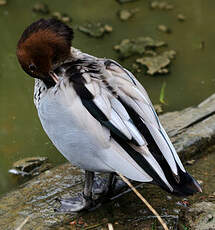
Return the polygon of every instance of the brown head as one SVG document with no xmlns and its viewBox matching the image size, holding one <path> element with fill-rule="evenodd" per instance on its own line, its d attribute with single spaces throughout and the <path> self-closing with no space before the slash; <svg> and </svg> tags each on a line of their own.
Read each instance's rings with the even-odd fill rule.
<svg viewBox="0 0 215 230">
<path fill-rule="evenodd" d="M 16 53 L 20 64 L 25 72 L 34 78 L 38 78 L 44 81 L 48 85 L 52 85 L 56 83 L 54 83 L 53 66 L 57 65 L 67 59 L 70 55 L 71 41 L 73 37 L 73 30 L 69 27 L 60 21 L 55 19 L 41 19 L 31 24 L 28 28 L 26 28 L 21 37 L 18 43 Z"/>
</svg>

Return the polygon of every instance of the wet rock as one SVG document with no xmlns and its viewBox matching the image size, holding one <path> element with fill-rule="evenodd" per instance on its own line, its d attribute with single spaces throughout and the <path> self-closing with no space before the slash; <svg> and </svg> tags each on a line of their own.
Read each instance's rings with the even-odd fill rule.
<svg viewBox="0 0 215 230">
<path fill-rule="evenodd" d="M 172 32 L 171 29 L 166 26 L 166 25 L 161 24 L 159 25 L 158 25 L 157 29 L 162 32 L 167 33 L 171 33 Z"/>
<path fill-rule="evenodd" d="M 0 217 L 1 229 L 14 230 L 25 220 L 27 216 L 31 216 L 29 220 L 24 226 L 23 230 L 38 229 L 59 229 L 59 226 L 67 226 L 63 229 L 74 229 L 64 223 L 71 223 L 79 216 L 71 213 L 57 213 L 53 210 L 60 206 L 55 198 L 68 198 L 82 191 L 84 178 L 83 171 L 79 170 L 68 163 L 45 172 L 22 185 L 19 189 L 12 191 L 0 198 Z M 197 106 L 180 111 L 171 112 L 160 116 L 161 122 L 171 138 L 182 160 L 192 159 L 194 154 L 198 154 L 210 145 L 215 143 L 215 94 Z M 134 194 L 130 193 L 117 200 L 119 206 L 114 202 L 105 205 L 93 212 L 82 214 L 83 221 L 87 221 L 88 226 L 101 226 L 102 218 L 109 218 L 115 222 L 119 222 L 115 229 L 131 229 L 138 225 L 138 229 L 152 229 L 152 224 L 156 219 L 141 203 Z M 175 205 L 173 208 L 173 214 L 170 215 L 170 201 L 166 202 L 167 199 L 161 199 L 161 197 L 166 197 L 167 194 L 160 189 L 151 185 L 145 185 L 141 191 L 150 202 L 155 209 L 157 209 L 165 221 L 172 220 L 174 225 L 168 224 L 169 229 L 178 229 L 174 226 L 178 223 L 178 210 L 181 206 L 175 210 Z M 214 229 L 214 227 L 207 228 L 208 224 L 214 222 L 214 212 L 205 211 L 202 209 L 206 214 L 207 219 L 202 218 L 201 213 L 194 214 L 193 218 L 184 223 L 192 223 L 200 219 L 207 220 L 205 229 Z M 214 154 L 209 154 L 212 156 L 204 167 L 204 171 L 207 165 L 214 161 Z M 214 170 L 212 167 L 211 172 L 212 182 L 214 178 Z M 209 205 L 210 210 L 215 210 L 214 206 Z M 176 202 L 179 198 L 173 198 L 172 202 Z M 185 218 L 192 215 L 186 212 Z M 184 204 L 187 204 L 187 200 L 183 199 Z M 214 192 L 209 184 L 211 189 L 210 194 Z M 203 203 L 202 208 L 207 207 Z M 166 205 L 166 209 L 160 208 Z M 105 220 L 106 223 L 111 221 Z M 197 207 L 197 211 L 201 209 Z M 186 229 L 182 226 L 182 230 Z"/>
<path fill-rule="evenodd" d="M 50 168 L 52 166 L 49 164 L 47 164 L 48 158 L 46 157 L 28 157 L 30 158 L 25 158 L 15 162 L 13 165 L 13 168 L 9 170 L 10 173 L 23 176 L 33 176 L 37 175 L 46 170 Z"/>
<path fill-rule="evenodd" d="M 126 3 L 138 1 L 136 0 L 117 0 L 117 2 L 121 4 Z"/>
<path fill-rule="evenodd" d="M 163 2 L 157 1 L 152 1 L 150 4 L 150 8 L 153 9 L 167 10 L 171 10 L 175 7 L 173 5 L 164 1 Z"/>
<path fill-rule="evenodd" d="M 204 153 L 204 149 L 211 145 L 215 143 L 215 94 L 214 94 L 197 106 L 188 108 L 181 111 L 175 112 L 171 112 L 160 116 L 161 122 L 165 128 L 173 143 L 176 148 L 177 152 L 179 152 L 181 159 L 186 160 L 191 159 L 197 154 Z"/>
<path fill-rule="evenodd" d="M 185 22 L 186 18 L 183 14 L 178 14 L 177 17 L 178 20 L 183 22 L 184 20 Z"/>
<path fill-rule="evenodd" d="M 33 6 L 32 10 L 37 13 L 44 14 L 49 14 L 50 12 L 50 11 L 47 4 L 41 3 L 37 3 Z"/>
<path fill-rule="evenodd" d="M 83 175 L 81 171 L 75 168 L 70 164 L 62 165 L 54 169 L 47 171 L 39 176 L 34 178 L 30 181 L 26 183 L 19 189 L 11 192 L 0 199 L 0 208 L 3 212 L 0 216 L 1 229 L 13 230 L 17 228 L 23 221 L 27 216 L 31 216 L 29 220 L 24 226 L 23 230 L 38 229 L 47 229 L 54 224 L 61 223 L 65 221 L 71 221 L 75 214 L 57 213 L 53 210 L 60 205 L 56 199 L 62 196 L 63 198 L 74 196 L 77 192 L 82 191 L 82 187 Z"/>
<path fill-rule="evenodd" d="M 118 11 L 118 15 L 119 17 L 122 21 L 126 21 L 132 17 L 135 13 L 139 11 L 136 7 L 135 9 L 129 9 L 131 10 L 125 9 L 121 9 L 123 10 Z"/>
<path fill-rule="evenodd" d="M 90 23 L 86 24 L 82 26 L 78 26 L 78 30 L 88 35 L 96 38 L 100 38 L 104 36 L 105 33 L 109 33 L 112 32 L 113 29 L 112 28 L 110 25 L 106 24 L 105 25 L 101 23 Z"/>
<path fill-rule="evenodd" d="M 7 5 L 7 1 L 5 0 L 0 0 L 0 6 L 4 6 Z"/>
<path fill-rule="evenodd" d="M 113 47 L 120 55 L 120 57 L 125 58 L 135 54 L 144 54 L 147 50 L 149 48 L 154 48 L 161 47 L 165 45 L 165 42 L 152 39 L 151 37 L 139 37 L 136 39 L 126 39 L 122 40 L 120 44 Z"/>
<path fill-rule="evenodd" d="M 169 72 L 167 68 L 164 67 L 167 67 L 170 63 L 172 58 L 173 59 L 175 57 L 176 53 L 174 50 L 168 50 L 170 51 L 166 51 L 161 54 L 155 56 L 149 57 L 145 57 L 136 59 L 136 62 L 142 65 L 148 67 L 147 74 L 152 75 L 156 74 L 154 73 L 165 74 Z"/>
<path fill-rule="evenodd" d="M 215 204 L 211 202 L 207 202 L 203 201 L 205 202 L 196 203 L 191 206 L 187 212 L 184 212 L 180 215 L 182 215 L 181 219 L 183 219 L 184 225 L 187 227 L 192 229 L 193 230 L 198 230 L 215 229 Z"/>
<path fill-rule="evenodd" d="M 71 17 L 68 15 L 64 13 L 57 12 L 53 12 L 51 15 L 57 19 L 65 23 L 68 23 L 72 21 Z"/>
<path fill-rule="evenodd" d="M 193 165 L 194 164 L 196 160 L 193 159 L 191 160 L 186 161 L 186 164 L 189 165 Z"/>
</svg>

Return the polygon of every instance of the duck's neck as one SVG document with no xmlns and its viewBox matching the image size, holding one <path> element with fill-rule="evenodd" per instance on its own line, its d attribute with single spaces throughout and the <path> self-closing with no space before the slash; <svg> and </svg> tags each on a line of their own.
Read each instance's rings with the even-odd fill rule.
<svg viewBox="0 0 215 230">
<path fill-rule="evenodd" d="M 47 89 L 48 89 L 55 86 L 55 84 L 56 84 L 54 80 L 50 77 L 51 78 L 41 80 L 41 82 L 42 80 L 45 85 Z"/>
</svg>

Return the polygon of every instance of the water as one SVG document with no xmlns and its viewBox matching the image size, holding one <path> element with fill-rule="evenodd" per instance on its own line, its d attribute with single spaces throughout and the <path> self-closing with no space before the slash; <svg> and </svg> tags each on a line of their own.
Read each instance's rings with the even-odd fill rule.
<svg viewBox="0 0 215 230">
<path fill-rule="evenodd" d="M 176 58 L 171 65 L 171 73 L 168 75 L 151 77 L 140 74 L 138 76 L 139 80 L 143 83 L 149 94 L 154 104 L 159 103 L 159 96 L 161 87 L 164 81 L 166 82 L 165 99 L 169 105 L 164 106 L 165 111 L 169 111 L 181 109 L 191 105 L 195 105 L 213 93 L 215 85 L 214 62 L 214 58 L 215 48 L 214 43 L 215 31 L 212 29 L 214 25 L 214 12 L 215 2 L 207 0 L 189 0 L 189 8 L 186 0 L 180 1 L 171 1 L 175 7 L 173 11 L 149 10 L 149 1 L 140 0 L 131 4 L 120 5 L 114 0 L 100 0 L 89 1 L 85 0 L 61 1 L 49 1 L 47 0 L 42 2 L 48 3 L 51 11 L 65 12 L 72 16 L 73 20 L 72 25 L 82 24 L 89 21 L 98 21 L 111 24 L 113 27 L 113 32 L 102 39 L 91 38 L 76 30 L 73 45 L 78 48 L 93 55 L 104 57 L 109 57 L 119 61 L 118 54 L 111 48 L 125 38 L 134 38 L 138 36 L 149 36 L 163 40 L 168 43 L 169 48 L 177 50 L 177 54 Z M 8 170 L 14 161 L 29 156 L 48 156 L 51 162 L 55 164 L 63 163 L 64 159 L 53 146 L 43 131 L 40 124 L 32 101 L 33 85 L 33 80 L 24 73 L 19 66 L 15 54 L 17 41 L 26 26 L 42 16 L 32 13 L 31 9 L 35 1 L 14 0 L 9 2 L 7 6 L 0 6 L 0 25 L 1 31 L 0 42 L 1 46 L 0 59 L 0 103 L 1 107 L 0 114 L 0 194 L 7 192 L 16 186 L 19 182 L 16 178 L 8 174 Z M 132 19 L 126 22 L 121 22 L 116 14 L 119 9 L 126 8 L 133 8 L 137 6 L 140 10 Z M 156 28 L 158 24 L 165 24 L 173 30 L 172 34 L 166 34 L 159 32 Z M 186 22 L 180 23 L 177 19 L 177 13 L 183 13 L 187 18 Z M 120 61 L 121 64 L 127 67 L 131 66 L 130 59 L 125 61 Z M 201 48 L 202 41 L 206 46 Z"/>
</svg>

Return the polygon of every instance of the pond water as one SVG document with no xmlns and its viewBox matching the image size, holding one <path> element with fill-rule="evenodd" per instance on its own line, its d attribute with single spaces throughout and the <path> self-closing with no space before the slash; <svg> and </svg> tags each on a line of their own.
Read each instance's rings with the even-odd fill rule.
<svg viewBox="0 0 215 230">
<path fill-rule="evenodd" d="M 214 27 L 214 14 L 215 2 L 207 0 L 189 0 L 189 6 L 187 0 L 179 1 L 173 0 L 170 2 L 174 5 L 174 9 L 170 11 L 160 10 L 159 9 L 151 10 L 149 6 L 150 1 L 146 1 L 141 0 L 121 5 L 114 0 L 96 0 L 92 1 L 82 0 L 76 0 L 70 1 L 66 0 L 54 1 L 42 1 L 48 4 L 51 11 L 57 11 L 69 14 L 73 20 L 71 24 L 74 28 L 79 25 L 89 22 L 98 22 L 107 23 L 113 26 L 113 32 L 104 36 L 102 39 L 91 38 L 75 29 L 75 37 L 73 45 L 81 50 L 100 57 L 109 57 L 118 61 L 126 67 L 130 68 L 134 60 L 130 58 L 124 61 L 120 60 L 118 54 L 113 50 L 113 46 L 117 44 L 124 38 L 135 38 L 139 36 L 148 36 L 165 41 L 170 49 L 176 50 L 177 54 L 170 68 L 171 72 L 167 75 L 157 75 L 152 77 L 139 73 L 137 76 L 147 90 L 154 104 L 159 103 L 159 97 L 162 84 L 166 82 L 165 97 L 166 104 L 163 111 L 171 111 L 180 109 L 197 104 L 205 98 L 214 93 L 215 84 L 214 63 L 214 58 L 215 48 L 214 44 L 215 32 L 212 28 Z M 0 113 L 0 195 L 14 188 L 19 182 L 16 177 L 8 174 L 8 171 L 14 161 L 29 156 L 48 156 L 50 160 L 54 164 L 58 164 L 66 161 L 57 151 L 53 146 L 43 131 L 40 124 L 32 101 L 33 85 L 34 83 L 32 79 L 26 76 L 19 66 L 15 55 L 16 45 L 19 38 L 25 27 L 42 16 L 32 12 L 32 8 L 35 3 L 33 0 L 14 0 L 8 2 L 7 6 L 0 6 L 0 25 L 1 31 L 0 42 L 1 46 L 0 51 L 0 104 L 1 108 Z M 117 15 L 118 9 L 129 9 L 137 7 L 139 10 L 133 18 L 125 22 L 120 21 Z M 160 24 L 164 24 L 172 29 L 172 33 L 168 34 L 158 31 L 156 27 Z M 179 13 L 184 14 L 187 19 L 183 22 L 179 22 L 176 17 Z"/>
</svg>

